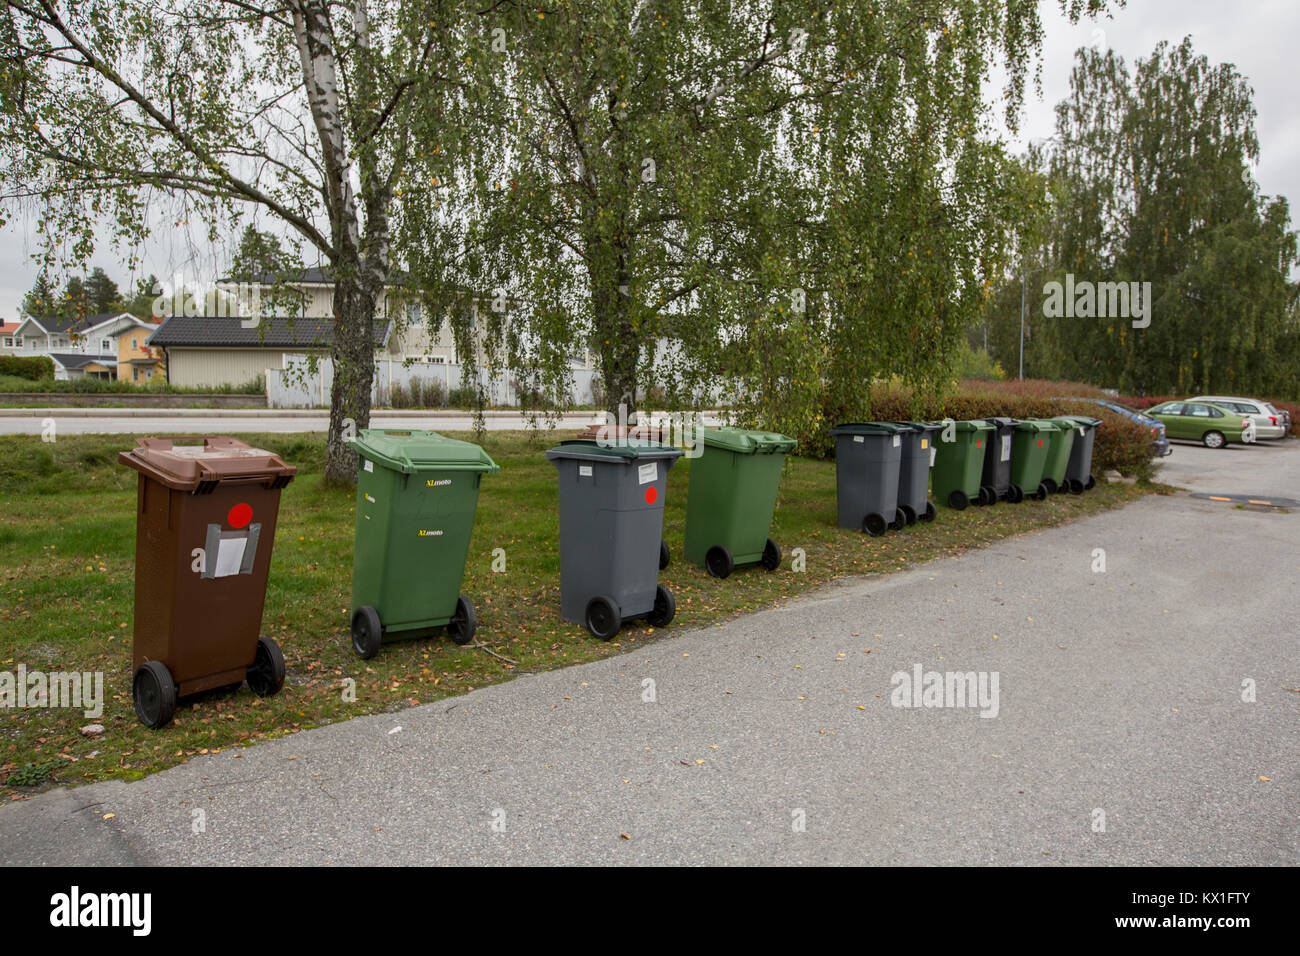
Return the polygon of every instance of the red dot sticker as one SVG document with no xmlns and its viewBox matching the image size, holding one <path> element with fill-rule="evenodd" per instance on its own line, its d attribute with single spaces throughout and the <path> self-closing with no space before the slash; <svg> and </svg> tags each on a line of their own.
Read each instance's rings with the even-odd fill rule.
<svg viewBox="0 0 1300 956">
<path fill-rule="evenodd" d="M 249 524 L 253 516 L 252 508 L 246 503 L 241 503 L 232 507 L 229 512 L 227 518 L 229 524 L 234 528 L 243 528 Z"/>
<path fill-rule="evenodd" d="M 1043 440 L 1039 438 L 1038 443 L 1038 447 L 1042 447 L 1043 445 Z"/>
<path fill-rule="evenodd" d="M 645 490 L 645 499 L 648 504 L 654 504 L 657 500 L 658 495 L 657 488 L 652 485 Z"/>
<path fill-rule="evenodd" d="M 977 438 L 976 442 L 976 446 L 977 448 L 982 447 L 982 440 Z"/>
</svg>

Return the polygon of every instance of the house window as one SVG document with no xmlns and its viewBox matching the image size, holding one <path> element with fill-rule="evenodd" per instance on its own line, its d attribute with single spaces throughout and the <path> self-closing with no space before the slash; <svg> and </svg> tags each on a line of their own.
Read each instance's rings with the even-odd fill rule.
<svg viewBox="0 0 1300 956">
<path fill-rule="evenodd" d="M 11 336 L 4 336 L 4 347 L 13 347 L 15 342 L 14 338 Z"/>
<path fill-rule="evenodd" d="M 34 338 L 28 341 L 28 345 L 30 349 L 34 350 L 38 348 L 38 341 Z"/>
<path fill-rule="evenodd" d="M 131 338 L 131 349 L 134 351 L 138 350 L 139 346 L 138 345 L 138 338 Z"/>
<path fill-rule="evenodd" d="M 101 352 L 110 352 L 112 349 L 112 341 L 109 339 L 101 339 Z"/>
</svg>

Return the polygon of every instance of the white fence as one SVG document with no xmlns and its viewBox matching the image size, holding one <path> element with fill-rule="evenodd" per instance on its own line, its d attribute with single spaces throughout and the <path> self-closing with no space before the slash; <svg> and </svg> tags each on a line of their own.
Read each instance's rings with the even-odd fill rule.
<svg viewBox="0 0 1300 956">
<path fill-rule="evenodd" d="M 327 357 L 317 358 L 314 369 L 307 356 L 285 356 L 285 370 L 269 370 L 266 374 L 267 407 L 272 408 L 325 408 L 329 407 L 333 376 L 332 360 Z M 463 386 L 463 367 L 458 364 L 412 363 L 409 367 L 399 360 L 376 359 L 371 398 L 373 407 L 391 407 L 394 387 L 410 394 L 412 383 L 418 382 L 421 390 L 441 388 L 444 396 Z M 481 370 L 477 376 L 487 393 L 487 404 L 497 406 L 514 406 L 518 404 L 518 395 L 513 378 L 505 373 L 491 377 Z M 573 369 L 570 393 L 571 404 L 586 404 L 594 402 L 591 389 L 594 372 L 589 369 Z"/>
</svg>

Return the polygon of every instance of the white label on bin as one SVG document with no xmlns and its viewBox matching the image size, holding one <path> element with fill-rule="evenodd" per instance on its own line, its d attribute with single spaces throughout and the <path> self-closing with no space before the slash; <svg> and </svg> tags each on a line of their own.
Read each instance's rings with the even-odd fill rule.
<svg viewBox="0 0 1300 956">
<path fill-rule="evenodd" d="M 373 461 L 369 460 L 364 460 L 364 471 L 369 472 L 373 472 L 374 468 L 373 465 Z"/>
<path fill-rule="evenodd" d="M 247 538 L 241 537 L 221 538 L 218 545 L 215 568 L 213 576 L 219 578 L 239 574 L 242 566 Z"/>
<path fill-rule="evenodd" d="M 937 450 L 937 446 L 932 445 L 930 449 L 930 464 L 932 468 L 935 462 Z"/>
<path fill-rule="evenodd" d="M 591 477 L 593 473 L 593 467 L 590 465 L 583 465 L 579 464 L 578 469 L 579 477 Z"/>
<path fill-rule="evenodd" d="M 854 435 L 854 441 L 858 443 L 864 443 L 865 441 L 864 436 L 858 435 Z"/>
<path fill-rule="evenodd" d="M 899 435 L 894 435 L 892 439 L 892 447 L 899 447 L 901 442 Z"/>
<path fill-rule="evenodd" d="M 1010 460 L 1012 452 L 1012 435 L 1003 435 L 1001 441 L 1001 460 L 1006 461 Z"/>
<path fill-rule="evenodd" d="M 639 484 L 645 484 L 657 481 L 658 475 L 657 463 L 652 461 L 639 466 L 638 472 Z"/>
</svg>

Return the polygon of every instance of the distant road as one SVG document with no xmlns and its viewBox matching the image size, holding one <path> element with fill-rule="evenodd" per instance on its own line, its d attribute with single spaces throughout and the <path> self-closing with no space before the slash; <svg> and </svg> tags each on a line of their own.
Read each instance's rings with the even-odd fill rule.
<svg viewBox="0 0 1300 956">
<path fill-rule="evenodd" d="M 0 409 L 0 435 L 40 435 L 48 419 L 54 419 L 57 434 L 221 434 L 233 432 L 325 432 L 328 427 L 328 414 L 322 411 L 184 409 Z M 424 428 L 443 431 L 460 431 L 473 429 L 473 417 L 463 412 L 378 411 L 372 414 L 371 427 L 406 428 Z M 527 421 L 517 412 L 488 412 L 485 419 L 488 431 L 527 428 Z M 582 411 L 563 414 L 555 427 L 562 429 L 580 429 L 603 419 L 598 412 Z M 715 416 L 706 413 L 705 424 L 718 424 Z M 545 419 L 538 424 L 545 429 Z"/>
</svg>

